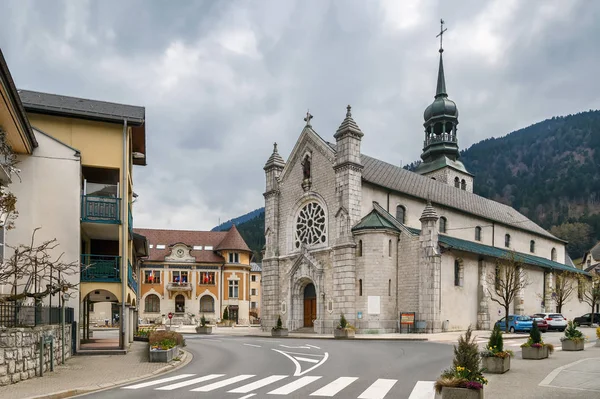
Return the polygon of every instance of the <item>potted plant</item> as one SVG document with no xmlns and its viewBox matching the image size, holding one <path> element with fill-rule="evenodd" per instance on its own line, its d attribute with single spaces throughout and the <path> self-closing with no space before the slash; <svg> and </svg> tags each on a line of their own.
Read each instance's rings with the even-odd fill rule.
<svg viewBox="0 0 600 399">
<path fill-rule="evenodd" d="M 454 355 L 453 366 L 443 372 L 434 385 L 436 392 L 444 399 L 483 399 L 484 395 L 483 391 L 483 387 L 487 382 L 482 373 L 480 366 L 480 356 L 477 343 L 475 341 L 475 337 L 471 338 L 472 331 L 470 325 L 465 334 L 460 336 L 458 342 L 458 346 L 454 345 Z"/>
<path fill-rule="evenodd" d="M 527 342 L 521 345 L 522 351 L 522 359 L 529 359 L 538 360 L 547 358 L 554 350 L 554 346 L 548 343 L 544 343 L 542 339 L 541 340 L 541 335 L 536 323 L 534 322 L 530 331 L 530 335 Z"/>
<path fill-rule="evenodd" d="M 212 326 L 207 325 L 206 317 L 203 314 L 200 319 L 200 325 L 195 328 L 197 333 L 200 334 L 212 334 Z"/>
<path fill-rule="evenodd" d="M 355 336 L 355 328 L 349 324 L 342 313 L 340 316 L 340 321 L 338 325 L 334 330 L 334 339 L 353 339 Z"/>
<path fill-rule="evenodd" d="M 577 325 L 573 321 L 569 321 L 566 329 L 565 330 L 565 336 L 561 337 L 562 349 L 564 351 L 579 351 L 584 350 L 585 346 L 585 338 L 580 330 L 577 330 Z"/>
<path fill-rule="evenodd" d="M 600 327 L 597 327 L 596 330 L 596 334 L 597 338 L 595 346 L 598 347 L 600 347 Z"/>
<path fill-rule="evenodd" d="M 510 369 L 510 358 L 515 355 L 512 351 L 503 349 L 503 337 L 498 325 L 496 323 L 489 340 L 488 345 L 485 350 L 480 353 L 482 358 L 482 365 L 484 372 L 498 374 L 502 374 L 506 372 Z"/>
<path fill-rule="evenodd" d="M 185 341 L 182 335 L 176 332 L 164 331 L 157 331 L 150 334 L 149 339 L 149 362 L 169 362 L 179 355 L 179 346 L 185 346 Z"/>
<path fill-rule="evenodd" d="M 283 327 L 280 315 L 278 315 L 276 326 L 272 327 L 271 334 L 274 337 L 283 337 L 288 336 L 288 329 Z"/>
</svg>

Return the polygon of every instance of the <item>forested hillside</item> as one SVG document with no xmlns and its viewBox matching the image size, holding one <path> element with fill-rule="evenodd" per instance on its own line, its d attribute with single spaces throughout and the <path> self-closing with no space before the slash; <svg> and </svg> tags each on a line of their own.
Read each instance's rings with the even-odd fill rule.
<svg viewBox="0 0 600 399">
<path fill-rule="evenodd" d="M 563 117 L 555 117 L 511 133 L 503 137 L 486 139 L 461 152 L 461 159 L 469 171 L 475 175 L 475 193 L 512 206 L 557 236 L 569 241 L 568 251 L 572 258 L 579 258 L 583 252 L 600 239 L 600 111 L 589 111 Z M 257 252 L 264 244 L 264 213 L 262 218 L 257 218 L 237 226 L 241 231 L 248 222 L 248 240 L 255 240 L 256 247 L 250 246 Z M 412 169 L 419 163 L 415 162 L 405 167 Z"/>
</svg>

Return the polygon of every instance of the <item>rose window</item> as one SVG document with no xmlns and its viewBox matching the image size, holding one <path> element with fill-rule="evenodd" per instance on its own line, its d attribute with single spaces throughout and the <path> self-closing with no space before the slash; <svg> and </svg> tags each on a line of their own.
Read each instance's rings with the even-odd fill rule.
<svg viewBox="0 0 600 399">
<path fill-rule="evenodd" d="M 326 222 L 325 213 L 322 207 L 317 202 L 311 202 L 302 208 L 297 218 L 296 224 L 295 243 L 295 248 L 299 249 L 302 243 L 308 245 L 324 244 L 326 241 Z"/>
</svg>

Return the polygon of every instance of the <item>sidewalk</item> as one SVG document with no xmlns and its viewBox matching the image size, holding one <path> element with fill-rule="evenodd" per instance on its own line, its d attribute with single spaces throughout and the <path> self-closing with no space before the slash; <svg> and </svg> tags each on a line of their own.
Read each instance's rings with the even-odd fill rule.
<svg viewBox="0 0 600 399">
<path fill-rule="evenodd" d="M 55 366 L 54 372 L 47 371 L 42 378 L 37 377 L 14 384 L 0 387 L 0 399 L 63 398 L 127 383 L 179 368 L 191 361 L 192 356 L 189 352 L 184 351 L 180 361 L 167 365 L 163 363 L 148 363 L 147 343 L 141 342 L 133 342 L 130 347 L 130 351 L 125 355 L 74 356 L 68 359 L 64 365 Z"/>
</svg>

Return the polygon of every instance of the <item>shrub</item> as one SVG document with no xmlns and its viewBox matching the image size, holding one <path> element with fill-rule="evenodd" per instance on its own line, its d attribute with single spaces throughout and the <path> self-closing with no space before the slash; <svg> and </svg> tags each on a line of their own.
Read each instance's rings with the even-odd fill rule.
<svg viewBox="0 0 600 399">
<path fill-rule="evenodd" d="M 205 316 L 203 314 L 200 319 L 200 323 L 201 327 L 205 327 L 207 323 L 206 320 Z"/>
<path fill-rule="evenodd" d="M 521 345 L 521 347 L 535 347 L 539 348 L 545 346 L 548 348 L 549 353 L 553 353 L 555 347 L 551 344 L 544 343 L 541 337 L 541 335 L 536 322 L 534 322 L 530 331 L 530 335 L 527 342 Z"/>
<path fill-rule="evenodd" d="M 150 326 L 152 327 L 143 328 L 139 328 L 138 331 L 133 335 L 140 337 L 147 337 L 157 329 L 157 326 Z"/>
<path fill-rule="evenodd" d="M 228 309 L 226 306 L 223 313 L 223 320 L 228 320 L 229 318 Z"/>
<path fill-rule="evenodd" d="M 345 318 L 344 314 L 343 313 L 340 315 L 340 319 L 339 326 L 341 329 L 345 329 L 346 328 L 348 324 L 346 319 Z"/>
<path fill-rule="evenodd" d="M 283 329 L 283 326 L 280 315 L 278 315 L 278 320 L 277 318 L 276 326 L 272 327 L 272 330 L 279 330 Z"/>
<path fill-rule="evenodd" d="M 498 357 L 503 358 L 515 356 L 513 352 L 509 350 L 505 351 L 503 349 L 503 338 L 502 333 L 498 325 L 495 325 L 489 339 L 488 346 L 479 354 L 483 357 Z"/>
<path fill-rule="evenodd" d="M 580 330 L 577 330 L 577 325 L 572 321 L 568 321 L 568 325 L 566 329 L 565 330 L 565 336 L 561 337 L 561 341 L 570 340 L 577 342 L 585 341 L 585 338 Z"/>
<path fill-rule="evenodd" d="M 596 335 L 599 341 L 600 339 L 600 327 L 597 327 L 596 330 Z"/>
<path fill-rule="evenodd" d="M 151 333 L 149 337 L 149 343 L 151 347 L 159 346 L 162 347 L 163 345 L 173 347 L 177 345 L 183 347 L 185 346 L 185 340 L 181 334 L 173 331 L 156 331 Z M 162 349 L 170 349 L 168 347 Z"/>
</svg>

